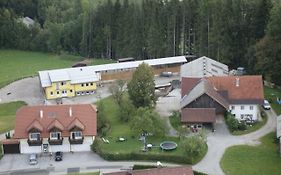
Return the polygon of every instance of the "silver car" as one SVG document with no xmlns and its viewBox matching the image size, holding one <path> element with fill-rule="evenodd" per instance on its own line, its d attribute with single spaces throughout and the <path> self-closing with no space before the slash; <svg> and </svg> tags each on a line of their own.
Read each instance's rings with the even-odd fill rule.
<svg viewBox="0 0 281 175">
<path fill-rule="evenodd" d="M 29 157 L 29 164 L 32 165 L 36 165 L 38 163 L 37 158 L 37 154 L 31 154 Z"/>
<path fill-rule="evenodd" d="M 270 104 L 269 104 L 268 100 L 264 100 L 264 101 L 263 105 L 262 105 L 265 110 L 270 110 L 271 108 Z"/>
</svg>

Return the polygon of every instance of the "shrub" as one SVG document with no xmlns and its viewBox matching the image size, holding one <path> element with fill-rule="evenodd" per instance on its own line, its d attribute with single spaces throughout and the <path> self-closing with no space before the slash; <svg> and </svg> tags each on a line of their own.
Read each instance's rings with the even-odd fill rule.
<svg viewBox="0 0 281 175">
<path fill-rule="evenodd" d="M 208 175 L 206 174 L 201 172 L 193 171 L 194 173 L 194 175 Z"/>
<path fill-rule="evenodd" d="M 183 150 L 185 154 L 193 160 L 192 158 L 198 157 L 200 155 L 204 152 L 204 148 L 206 144 L 204 140 L 204 138 L 196 136 L 190 136 L 192 137 L 188 137 L 182 140 L 181 141 L 180 146 Z"/>
<path fill-rule="evenodd" d="M 238 121 L 232 114 L 228 113 L 226 116 L 226 124 L 227 124 L 230 131 L 232 132 L 238 130 L 239 126 L 239 122 Z"/>
<path fill-rule="evenodd" d="M 247 129 L 247 125 L 245 121 L 241 121 L 238 125 L 238 129 L 241 130 L 246 130 Z"/>
<path fill-rule="evenodd" d="M 134 165 L 133 166 L 133 170 L 137 170 L 146 169 L 157 168 L 157 166 L 151 165 L 142 165 L 136 164 Z"/>
</svg>

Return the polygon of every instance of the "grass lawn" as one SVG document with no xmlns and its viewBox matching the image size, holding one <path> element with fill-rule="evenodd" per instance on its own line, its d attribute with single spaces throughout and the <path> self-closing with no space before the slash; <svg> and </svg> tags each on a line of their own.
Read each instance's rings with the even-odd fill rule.
<svg viewBox="0 0 281 175">
<path fill-rule="evenodd" d="M 15 116 L 17 109 L 18 109 L 22 106 L 27 105 L 23 102 L 19 101 L 18 102 L 14 102 L 8 103 L 0 104 L 0 133 L 4 133 L 14 128 L 15 122 Z"/>
<path fill-rule="evenodd" d="M 103 151 L 116 154 L 123 153 L 132 153 L 130 152 L 138 153 L 142 153 L 141 149 L 142 150 L 144 146 L 142 142 L 138 140 L 138 137 L 133 135 L 131 131 L 128 123 L 126 123 L 120 122 L 117 116 L 118 112 L 118 107 L 114 102 L 112 98 L 107 98 L 103 100 L 106 112 L 107 117 L 110 122 L 111 127 L 111 131 L 109 132 L 105 138 L 109 140 L 110 144 L 104 143 L 100 144 L 102 145 L 101 147 Z M 147 143 L 152 143 L 150 144 L 157 146 L 152 148 L 152 150 L 148 152 L 142 154 L 170 155 L 183 156 L 184 154 L 182 150 L 179 147 L 175 150 L 167 152 L 161 150 L 159 146 L 162 141 L 168 140 L 176 142 L 179 146 L 179 138 L 177 137 L 171 137 L 159 138 L 150 136 L 148 137 L 147 138 Z M 196 158 L 195 157 L 194 163 L 197 162 L 202 159 L 205 154 L 207 150 L 207 146 L 205 151 L 204 149 L 204 154 Z M 128 139 L 124 142 L 117 142 L 117 137 L 122 137 Z"/>
<path fill-rule="evenodd" d="M 45 53 L 14 50 L 0 50 L 0 73 L 1 77 L 0 82 L 0 88 L 14 81 L 25 77 L 32 76 L 37 74 L 39 70 L 62 68 L 71 67 L 74 63 L 82 60 L 83 58 L 79 56 L 67 55 L 57 55 Z M 93 64 L 95 65 L 108 63 L 112 62 L 111 60 L 99 59 L 94 59 Z"/>
<path fill-rule="evenodd" d="M 226 175 L 243 175 L 241 174 L 250 175 L 281 175 L 281 159 L 278 150 L 278 145 L 275 141 L 275 133 L 271 133 L 265 136 L 266 137 L 261 138 L 262 144 L 258 146 L 249 146 L 245 145 L 237 146 L 233 146 L 226 150 L 220 163 L 222 168 Z"/>
<path fill-rule="evenodd" d="M 278 105 L 276 101 L 276 100 L 278 96 L 281 100 L 281 90 L 275 88 L 271 88 L 267 87 L 264 86 L 265 99 L 269 100 L 270 104 L 271 104 L 271 106 L 277 114 L 277 115 L 281 115 L 281 105 Z"/>
</svg>

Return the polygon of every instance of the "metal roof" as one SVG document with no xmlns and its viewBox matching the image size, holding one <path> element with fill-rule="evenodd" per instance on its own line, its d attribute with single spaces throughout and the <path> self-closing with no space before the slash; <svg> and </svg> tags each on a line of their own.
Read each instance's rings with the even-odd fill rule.
<svg viewBox="0 0 281 175">
<path fill-rule="evenodd" d="M 81 67 L 73 68 L 59 69 L 53 70 L 39 71 L 39 75 L 42 87 L 46 87 L 51 86 L 52 81 L 53 82 L 66 81 L 71 81 L 72 84 L 80 83 L 89 82 L 99 81 L 100 77 L 100 76 L 99 72 L 104 71 L 109 71 L 127 69 L 132 69 L 137 68 L 140 64 L 145 63 L 146 63 L 151 66 L 161 65 L 172 64 L 178 64 L 187 62 L 185 57 L 183 56 L 178 56 L 176 57 L 171 57 L 155 59 L 147 60 L 136 61 L 117 63 L 106 64 L 100 65 Z"/>
</svg>

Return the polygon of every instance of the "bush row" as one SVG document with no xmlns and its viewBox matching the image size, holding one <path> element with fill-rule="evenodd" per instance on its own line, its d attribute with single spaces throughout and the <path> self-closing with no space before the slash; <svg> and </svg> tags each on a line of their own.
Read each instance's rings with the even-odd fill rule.
<svg viewBox="0 0 281 175">
<path fill-rule="evenodd" d="M 230 131 L 233 132 L 239 130 L 246 130 L 247 128 L 247 127 L 246 123 L 241 121 L 240 123 L 232 114 L 228 113 L 227 112 L 225 116 L 226 122 L 226 123 Z"/>
</svg>

